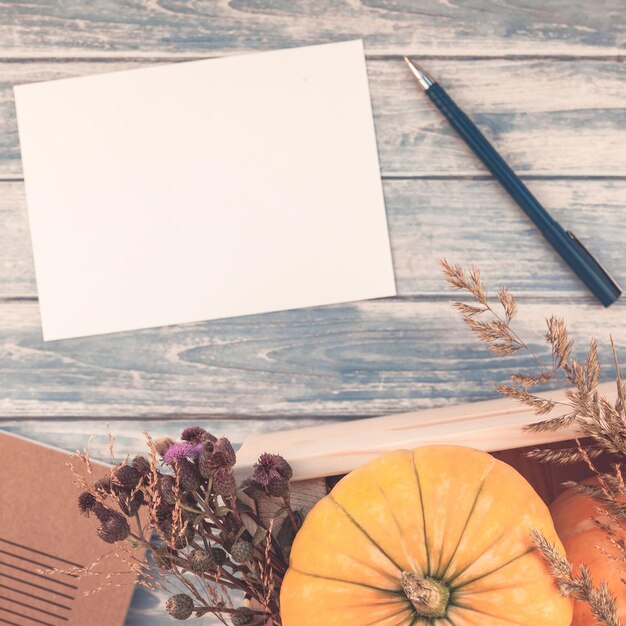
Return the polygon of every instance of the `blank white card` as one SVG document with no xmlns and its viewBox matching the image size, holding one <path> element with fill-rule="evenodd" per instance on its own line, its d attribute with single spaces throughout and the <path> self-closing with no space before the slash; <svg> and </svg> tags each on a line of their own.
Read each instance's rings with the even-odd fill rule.
<svg viewBox="0 0 626 626">
<path fill-rule="evenodd" d="M 362 41 L 350 41 L 24 85 L 14 88 L 44 340 L 58 339 L 396 295 Z"/>
</svg>

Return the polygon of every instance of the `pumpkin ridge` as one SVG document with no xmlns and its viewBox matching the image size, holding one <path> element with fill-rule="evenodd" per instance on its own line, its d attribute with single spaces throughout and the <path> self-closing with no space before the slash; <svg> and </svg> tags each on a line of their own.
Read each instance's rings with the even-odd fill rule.
<svg viewBox="0 0 626 626">
<path fill-rule="evenodd" d="M 464 588 L 473 583 L 485 578 L 506 567 L 515 561 L 535 551 L 536 549 L 535 547 L 531 547 L 523 553 L 516 556 L 494 569 L 486 573 L 480 575 L 460 585 L 451 587 L 451 591 L 457 591 Z"/>
<path fill-rule="evenodd" d="M 483 615 L 500 620 L 505 623 L 513 624 L 517 626 L 527 626 L 527 623 L 515 621 L 507 617 L 506 618 L 472 607 L 456 603 L 455 606 L 457 608 L 469 611 Z"/>
<path fill-rule="evenodd" d="M 386 618 L 384 619 L 391 619 L 395 617 L 397 617 L 406 611 L 410 611 L 413 610 L 408 607 L 405 608 L 392 615 L 390 615 Z M 367 624 L 363 625 L 364 626 L 377 626 L 380 622 L 381 621 L 377 618 L 376 620 Z M 410 613 L 407 617 L 407 619 L 411 617 Z"/>
<path fill-rule="evenodd" d="M 427 562 L 425 576 L 431 576 L 430 567 L 430 551 L 427 537 L 426 518 L 424 507 L 424 502 L 421 484 L 418 471 L 414 451 L 411 455 L 412 457 L 414 472 L 416 478 L 419 494 L 423 524 L 424 542 Z"/>
<path fill-rule="evenodd" d="M 418 566 L 413 555 L 407 546 L 404 537 L 403 530 L 397 518 L 394 510 L 390 503 L 387 495 L 380 485 L 377 483 L 375 484 L 386 502 L 391 513 L 391 516 L 394 521 L 396 527 L 400 538 L 402 547 L 405 554 L 409 559 L 413 567 L 414 571 L 418 571 Z M 419 571 L 423 568 L 419 567 Z"/>
<path fill-rule="evenodd" d="M 504 531 L 486 548 L 482 551 L 482 554 L 485 554 L 492 550 L 501 540 L 507 536 L 507 531 Z M 452 585 L 453 581 L 457 579 L 471 567 L 475 563 L 470 561 L 470 563 L 454 574 L 447 582 Z"/>
<path fill-rule="evenodd" d="M 494 458 L 482 478 L 473 503 L 467 518 L 460 535 L 456 546 L 447 564 L 439 578 L 444 579 L 459 549 L 468 526 L 476 508 L 477 503 L 485 485 L 486 480 L 495 466 L 495 460 Z"/>
<path fill-rule="evenodd" d="M 466 530 L 474 512 L 480 495 L 482 491 L 484 482 L 483 484 L 482 482 L 477 491 L 476 495 L 469 513 L 460 534 L 456 545 L 447 563 L 443 569 L 442 573 L 437 575 L 437 578 L 444 579 L 459 549 Z"/>
<path fill-rule="evenodd" d="M 401 572 L 402 568 L 395 561 L 370 535 L 340 503 L 335 500 L 331 493 L 327 496 L 332 503 L 338 508 L 367 539 Z"/>
<path fill-rule="evenodd" d="M 399 590 L 397 591 L 383 588 L 354 581 L 350 581 L 336 578 L 307 572 L 291 567 L 293 571 L 301 575 L 319 579 L 348 584 L 370 589 L 378 592 L 396 596 L 400 600 L 404 600 L 404 594 Z"/>
</svg>

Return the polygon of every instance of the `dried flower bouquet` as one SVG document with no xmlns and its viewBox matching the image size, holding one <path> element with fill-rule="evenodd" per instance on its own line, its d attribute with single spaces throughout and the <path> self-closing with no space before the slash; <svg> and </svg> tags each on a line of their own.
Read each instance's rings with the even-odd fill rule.
<svg viewBox="0 0 626 626">
<path fill-rule="evenodd" d="M 201 427 L 184 429 L 180 442 L 165 437 L 154 442 L 147 434 L 150 455 L 136 457 L 115 466 L 107 477 L 89 485 L 75 472 L 75 478 L 83 490 L 78 499 L 79 510 L 86 516 L 95 516 L 99 523 L 96 532 L 103 541 L 116 545 L 120 557 L 131 569 L 141 575 L 140 583 L 151 588 L 163 587 L 173 592 L 167 601 L 166 610 L 173 617 L 179 620 L 213 614 L 224 624 L 280 626 L 278 592 L 288 565 L 289 550 L 301 520 L 301 513 L 291 510 L 289 481 L 292 475 L 291 467 L 280 455 L 262 454 L 250 478 L 237 487 L 233 471 L 236 455 L 228 439 L 215 437 Z M 283 507 L 267 522 L 258 517 L 254 502 L 262 498 L 279 498 Z M 155 576 L 146 571 L 145 552 L 160 571 Z M 94 567 L 71 572 L 79 577 L 94 574 Z M 88 451 L 79 458 L 89 466 Z M 286 512 L 286 519 L 276 519 Z"/>
</svg>

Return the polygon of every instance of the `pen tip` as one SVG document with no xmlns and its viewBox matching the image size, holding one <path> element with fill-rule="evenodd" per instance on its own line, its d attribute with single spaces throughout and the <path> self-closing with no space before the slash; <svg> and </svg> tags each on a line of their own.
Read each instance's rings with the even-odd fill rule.
<svg viewBox="0 0 626 626">
<path fill-rule="evenodd" d="M 424 89 L 428 89 L 435 81 L 431 75 L 419 66 L 417 65 L 406 56 L 403 56 L 404 60 L 420 84 Z"/>
</svg>

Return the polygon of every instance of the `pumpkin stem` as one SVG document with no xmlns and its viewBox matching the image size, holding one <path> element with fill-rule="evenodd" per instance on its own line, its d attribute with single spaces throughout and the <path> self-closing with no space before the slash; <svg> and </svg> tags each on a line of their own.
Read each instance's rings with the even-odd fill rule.
<svg viewBox="0 0 626 626">
<path fill-rule="evenodd" d="M 445 617 L 450 595 L 449 589 L 441 582 L 429 577 L 421 577 L 413 573 L 404 570 L 401 575 L 401 582 L 404 593 L 411 602 L 418 616 L 428 618 L 436 618 Z"/>
</svg>

